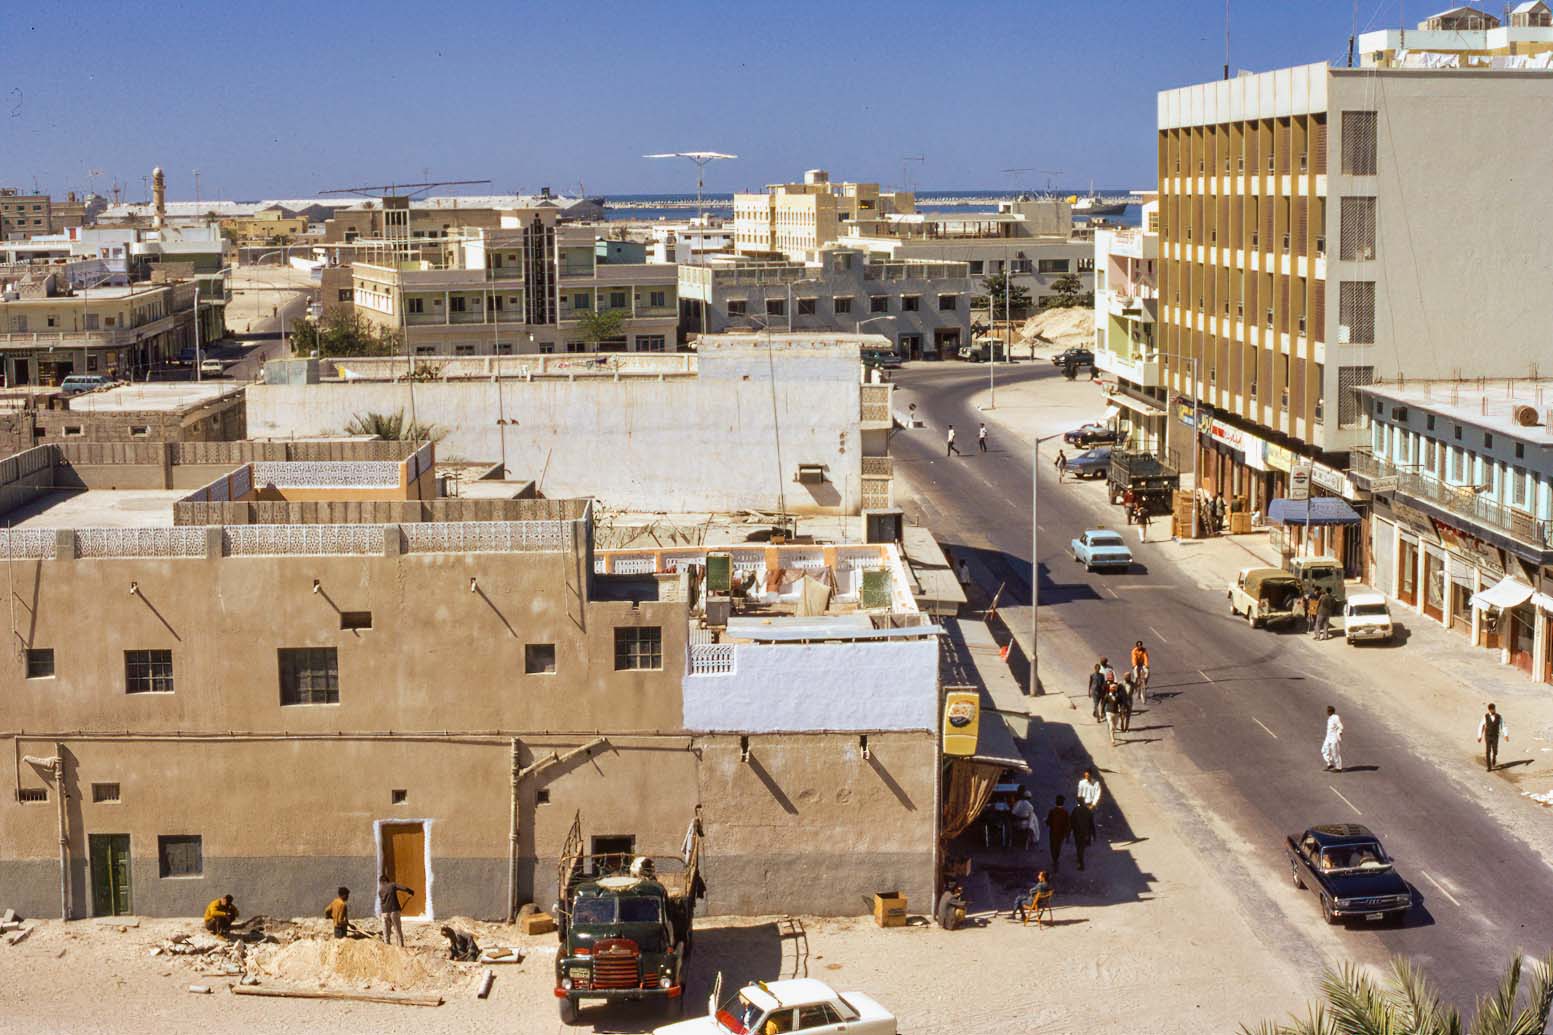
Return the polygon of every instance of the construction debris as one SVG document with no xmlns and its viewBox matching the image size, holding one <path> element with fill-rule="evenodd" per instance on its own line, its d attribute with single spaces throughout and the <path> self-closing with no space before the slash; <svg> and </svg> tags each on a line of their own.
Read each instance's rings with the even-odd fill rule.
<svg viewBox="0 0 1553 1035">
<path fill-rule="evenodd" d="M 97 918 L 96 923 L 102 926 L 117 926 L 122 930 L 126 928 L 137 928 L 141 925 L 139 918 L 130 918 L 115 916 L 106 916 Z"/>
<path fill-rule="evenodd" d="M 488 997 L 495 979 L 495 973 L 491 968 L 486 968 L 483 973 L 480 985 L 476 994 L 477 998 L 484 1000 Z"/>
<path fill-rule="evenodd" d="M 424 996 L 361 993 L 293 988 L 265 988 L 245 986 L 232 987 L 232 992 L 238 995 L 350 1001 L 433 1007 L 441 1006 L 444 1001 L 440 995 Z"/>
<path fill-rule="evenodd" d="M 538 935 L 550 933 L 556 931 L 555 919 L 548 913 L 537 912 L 520 918 L 520 930 L 526 935 Z"/>
<path fill-rule="evenodd" d="M 0 915 L 0 923 L 4 923 L 9 924 L 17 921 L 18 917 L 14 909 L 7 907 Z"/>
<path fill-rule="evenodd" d="M 188 992 L 194 994 L 202 994 L 207 995 L 212 993 L 212 988 L 207 985 L 190 985 L 187 989 Z"/>
<path fill-rule="evenodd" d="M 0 934 L 4 934 L 21 928 L 22 925 L 20 921 L 14 921 L 12 922 L 0 922 Z"/>
<path fill-rule="evenodd" d="M 31 927 L 24 927 L 8 935 L 9 944 L 13 945 L 17 945 L 28 937 L 35 928 Z"/>
</svg>

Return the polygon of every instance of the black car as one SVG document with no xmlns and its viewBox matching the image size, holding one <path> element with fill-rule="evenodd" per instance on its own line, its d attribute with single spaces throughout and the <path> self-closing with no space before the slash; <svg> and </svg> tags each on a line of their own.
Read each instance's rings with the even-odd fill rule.
<svg viewBox="0 0 1553 1035">
<path fill-rule="evenodd" d="M 1075 366 L 1094 366 L 1094 354 L 1090 349 L 1074 346 L 1052 356 L 1052 362 L 1055 367 L 1062 368 L 1071 362 Z"/>
<path fill-rule="evenodd" d="M 1397 872 L 1377 837 L 1365 826 L 1354 824 L 1338 824 L 1311 827 L 1302 834 L 1287 836 L 1286 843 L 1292 881 L 1298 889 L 1310 888 L 1318 893 L 1324 918 L 1331 925 L 1346 919 L 1383 920 L 1400 920 L 1412 906 L 1412 888 Z"/>
<path fill-rule="evenodd" d="M 1067 459 L 1065 472 L 1080 479 L 1089 478 L 1105 478 L 1109 471 L 1112 449 L 1108 446 L 1088 450 L 1074 457 Z"/>
<path fill-rule="evenodd" d="M 1103 444 L 1115 444 L 1124 437 L 1120 430 L 1098 423 L 1090 423 L 1064 433 L 1063 438 L 1066 444 L 1084 447 Z"/>
</svg>

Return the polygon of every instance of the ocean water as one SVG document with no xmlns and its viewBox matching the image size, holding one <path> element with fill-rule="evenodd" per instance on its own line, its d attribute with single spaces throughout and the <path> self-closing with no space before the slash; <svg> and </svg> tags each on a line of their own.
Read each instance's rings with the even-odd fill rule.
<svg viewBox="0 0 1553 1035">
<path fill-rule="evenodd" d="M 606 208 L 606 218 L 612 220 L 657 221 L 679 221 L 695 215 L 694 208 L 657 208 L 656 207 Z M 1005 190 L 986 189 L 976 190 L 952 190 L 918 189 L 918 197 L 1003 197 L 1010 193 Z M 703 207 L 708 214 L 732 218 L 732 193 L 708 193 L 703 196 Z M 918 211 L 932 213 L 970 213 L 996 211 L 996 204 L 967 205 L 936 205 L 919 203 Z M 606 201 L 652 202 L 656 200 L 695 201 L 695 194 L 622 194 L 606 196 Z M 1138 205 L 1129 205 L 1122 214 L 1105 218 L 1112 222 L 1128 226 L 1140 225 L 1141 217 Z M 1053 192 L 1057 197 L 1065 198 L 1072 194 L 1083 196 L 1086 190 L 1060 190 Z M 1123 189 L 1096 191 L 1103 196 L 1122 195 L 1128 193 Z"/>
</svg>

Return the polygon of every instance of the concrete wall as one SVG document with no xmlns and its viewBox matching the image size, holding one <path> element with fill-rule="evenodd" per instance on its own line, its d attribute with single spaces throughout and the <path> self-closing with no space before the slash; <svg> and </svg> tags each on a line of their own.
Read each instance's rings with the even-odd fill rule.
<svg viewBox="0 0 1553 1035">
<path fill-rule="evenodd" d="M 231 892 L 245 915 L 317 916 L 340 883 L 352 888 L 356 916 L 371 916 L 378 847 L 374 822 L 421 819 L 428 823 L 432 915 L 500 918 L 506 912 L 511 746 L 506 738 L 453 738 L 423 742 L 375 740 L 235 740 L 217 737 L 195 743 L 65 739 L 68 832 L 75 916 L 91 915 L 89 834 L 129 834 L 133 909 L 144 915 L 197 915 L 211 898 Z M 675 856 L 698 801 L 704 805 L 705 913 L 860 914 L 873 890 L 904 889 L 916 909 L 928 909 L 932 890 L 935 748 L 932 734 L 874 734 L 865 760 L 854 735 L 752 738 L 748 761 L 741 761 L 738 737 L 614 738 L 614 743 L 570 764 L 543 770 L 524 784 L 520 798 L 519 899 L 549 906 L 555 896 L 555 860 L 574 815 L 581 813 L 585 836 L 633 834 L 640 852 Z M 0 880 L 8 905 L 27 916 L 59 915 L 59 869 L 56 801 L 18 804 L 9 775 L 0 805 Z M 203 875 L 163 879 L 158 870 L 158 838 L 164 835 L 200 835 Z M 521 764 L 579 745 L 575 738 L 522 738 Z M 91 783 L 118 783 L 120 802 L 94 804 Z M 26 739 L 19 746 L 24 754 L 51 755 L 55 741 Z M 22 766 L 21 787 L 47 787 L 31 766 Z"/>
<path fill-rule="evenodd" d="M 263 437 L 311 436 L 339 432 L 355 414 L 410 411 L 412 391 L 416 418 L 447 430 L 438 445 L 438 458 L 506 462 L 510 475 L 539 479 L 539 490 L 549 496 L 597 496 L 616 506 L 671 511 L 778 509 L 779 484 L 790 512 L 857 512 L 860 495 L 860 370 L 855 349 L 778 344 L 770 357 L 764 346 L 721 349 L 701 354 L 697 377 L 552 380 L 414 384 L 339 382 L 310 385 L 256 385 L 247 390 L 249 433 Z M 798 464 L 825 463 L 830 481 L 815 487 L 795 483 Z M 776 420 L 774 424 L 771 375 L 775 371 Z M 499 412 L 517 424 L 497 425 Z"/>
<path fill-rule="evenodd" d="M 684 727 L 693 730 L 769 732 L 782 731 L 899 729 L 932 731 L 936 727 L 938 641 L 934 639 L 914 641 L 803 644 L 735 644 L 733 672 L 684 676 Z"/>
</svg>

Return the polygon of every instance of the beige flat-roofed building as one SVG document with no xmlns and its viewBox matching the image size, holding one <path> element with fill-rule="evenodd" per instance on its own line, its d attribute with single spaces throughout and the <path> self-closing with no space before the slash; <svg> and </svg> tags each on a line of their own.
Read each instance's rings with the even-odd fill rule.
<svg viewBox="0 0 1553 1035">
<path fill-rule="evenodd" d="M 763 193 L 735 193 L 734 198 L 734 249 L 741 254 L 780 254 L 799 261 L 814 259 L 819 248 L 836 241 L 848 221 L 875 218 L 891 213 L 908 213 L 915 210 L 914 196 L 907 192 L 882 192 L 876 183 L 832 183 L 824 170 L 809 170 L 803 183 L 773 184 Z"/>
</svg>

